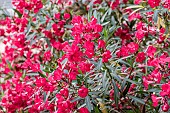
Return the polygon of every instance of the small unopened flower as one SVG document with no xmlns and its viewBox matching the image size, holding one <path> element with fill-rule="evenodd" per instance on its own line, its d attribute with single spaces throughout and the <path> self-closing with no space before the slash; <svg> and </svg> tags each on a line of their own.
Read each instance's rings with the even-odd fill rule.
<svg viewBox="0 0 170 113">
<path fill-rule="evenodd" d="M 65 13 L 64 15 L 64 19 L 67 19 L 65 20 L 70 19 L 70 14 L 69 13 Z"/>
<path fill-rule="evenodd" d="M 170 106 L 169 107 L 168 103 L 166 103 L 161 107 L 162 109 L 162 111 L 167 112 L 169 110 Z"/>
</svg>

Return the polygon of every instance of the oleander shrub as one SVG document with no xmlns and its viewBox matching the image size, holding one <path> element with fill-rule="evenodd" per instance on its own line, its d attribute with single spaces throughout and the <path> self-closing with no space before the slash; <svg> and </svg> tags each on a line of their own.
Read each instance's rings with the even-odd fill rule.
<svg viewBox="0 0 170 113">
<path fill-rule="evenodd" d="M 2 13 L 0 17 L 0 36 L 3 37 L 3 42 L 5 49 L 0 56 L 0 113 L 78 113 L 157 113 L 170 112 L 170 42 L 170 0 L 12 0 L 14 15 L 11 16 L 6 10 L 2 9 Z"/>
</svg>

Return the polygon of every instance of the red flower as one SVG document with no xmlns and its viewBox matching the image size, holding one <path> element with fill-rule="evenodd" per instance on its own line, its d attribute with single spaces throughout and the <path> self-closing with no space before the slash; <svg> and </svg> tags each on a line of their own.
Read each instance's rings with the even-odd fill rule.
<svg viewBox="0 0 170 113">
<path fill-rule="evenodd" d="M 4 36 L 4 32 L 5 34 L 4 30 L 5 29 L 0 29 L 0 36 Z"/>
<path fill-rule="evenodd" d="M 161 0 L 148 0 L 148 3 L 151 7 L 152 8 L 159 6 Z"/>
<path fill-rule="evenodd" d="M 54 15 L 56 17 L 54 18 L 60 20 L 60 13 L 58 13 Z"/>
<path fill-rule="evenodd" d="M 85 98 L 88 94 L 88 88 L 87 88 L 83 86 L 78 90 L 78 94 L 81 98 Z"/>
<path fill-rule="evenodd" d="M 97 32 L 102 32 L 103 27 L 101 25 L 97 24 L 96 24 L 94 28 L 94 31 Z"/>
<path fill-rule="evenodd" d="M 134 42 L 130 42 L 127 46 L 130 53 L 133 54 L 134 53 L 139 49 L 139 45 L 138 44 Z"/>
<path fill-rule="evenodd" d="M 122 40 L 127 40 L 131 39 L 131 34 L 128 32 L 130 32 L 128 27 L 125 25 L 124 25 L 122 29 L 121 27 L 117 29 L 116 33 L 115 31 L 115 36 L 119 36 Z"/>
<path fill-rule="evenodd" d="M 102 2 L 102 0 L 94 0 L 94 4 L 101 4 Z"/>
<path fill-rule="evenodd" d="M 52 46 L 57 50 L 62 50 L 62 48 L 65 48 L 61 45 L 63 44 L 58 41 L 57 43 L 56 41 L 52 43 Z"/>
<path fill-rule="evenodd" d="M 54 72 L 54 79 L 57 80 L 61 80 L 62 76 L 62 72 L 61 69 L 56 69 Z"/>
<path fill-rule="evenodd" d="M 155 52 L 156 52 L 156 48 L 153 46 L 149 46 L 147 50 L 147 54 L 149 57 L 153 57 Z"/>
<path fill-rule="evenodd" d="M 88 41 L 84 43 L 83 47 L 87 50 L 94 50 L 94 42 Z"/>
<path fill-rule="evenodd" d="M 151 97 L 153 104 L 151 104 L 155 107 L 159 106 L 158 105 L 158 101 L 159 103 L 160 98 L 153 94 L 152 93 Z"/>
<path fill-rule="evenodd" d="M 111 57 L 111 53 L 108 49 L 107 51 L 103 53 L 102 62 L 108 62 L 108 61 L 112 56 Z"/>
<path fill-rule="evenodd" d="M 141 30 L 139 30 L 135 33 L 135 37 L 139 40 L 142 40 L 143 39 L 145 35 L 144 31 L 140 29 Z"/>
<path fill-rule="evenodd" d="M 82 113 L 90 113 L 86 107 L 83 107 L 79 109 L 79 112 Z"/>
<path fill-rule="evenodd" d="M 80 16 L 74 16 L 72 20 L 72 23 L 75 24 L 81 24 L 82 22 L 82 17 Z"/>
<path fill-rule="evenodd" d="M 34 63 L 36 64 L 32 64 L 31 67 L 32 71 L 36 72 L 40 72 L 40 64 L 38 63 Z"/>
<path fill-rule="evenodd" d="M 104 40 L 98 40 L 98 48 L 100 49 L 101 48 L 105 48 L 106 43 L 105 42 Z"/>
<path fill-rule="evenodd" d="M 78 46 L 74 44 L 70 47 L 64 49 L 67 51 L 67 55 L 66 55 L 69 61 L 72 62 L 76 61 L 77 62 L 81 61 L 83 53 L 81 52 L 79 46 Z"/>
<path fill-rule="evenodd" d="M 109 95 L 111 100 L 114 100 L 114 90 L 112 89 L 111 88 L 110 93 Z"/>
<path fill-rule="evenodd" d="M 52 28 L 55 34 L 55 35 L 60 36 L 62 36 L 64 33 L 64 28 L 63 27 L 65 22 L 64 21 L 60 21 L 56 24 L 55 22 L 52 26 Z"/>
<path fill-rule="evenodd" d="M 69 13 L 65 13 L 64 15 L 64 19 L 67 19 L 65 20 L 70 19 L 70 14 Z"/>
<path fill-rule="evenodd" d="M 124 57 L 129 55 L 128 52 L 129 51 L 127 46 L 122 46 L 117 52 L 116 50 L 116 55 L 119 57 Z"/>
<path fill-rule="evenodd" d="M 163 7 L 168 8 L 170 11 L 170 0 L 164 0 Z"/>
<path fill-rule="evenodd" d="M 167 112 L 169 110 L 170 106 L 169 107 L 168 103 L 166 103 L 161 107 L 164 112 Z"/>
<path fill-rule="evenodd" d="M 50 49 L 48 52 L 47 50 L 44 54 L 44 59 L 45 61 L 49 61 L 51 58 L 51 54 Z"/>
<path fill-rule="evenodd" d="M 132 13 L 134 14 L 130 14 L 128 17 L 129 21 L 131 21 L 135 19 L 140 19 L 141 17 L 140 13 Z"/>
<path fill-rule="evenodd" d="M 153 83 L 153 81 L 148 80 L 148 77 L 147 76 L 143 76 L 142 78 L 143 80 L 143 84 L 146 90 L 147 89 L 148 89 L 149 84 Z"/>
<path fill-rule="evenodd" d="M 170 81 L 169 83 L 163 84 L 162 87 L 162 92 L 161 90 L 160 94 L 162 97 L 169 96 L 170 99 Z"/>
<path fill-rule="evenodd" d="M 71 71 L 69 74 L 69 79 L 72 80 L 76 80 L 76 77 L 78 73 L 77 71 Z"/>
<path fill-rule="evenodd" d="M 47 37 L 51 39 L 52 39 L 52 33 L 50 31 L 46 30 L 42 32 L 45 34 L 46 38 Z"/>
<path fill-rule="evenodd" d="M 115 0 L 115 1 L 110 3 L 110 8 L 111 6 L 112 10 L 116 9 L 117 7 L 120 3 L 120 1 L 119 0 Z"/>
<path fill-rule="evenodd" d="M 38 87 L 45 86 L 46 82 L 46 79 L 44 78 L 37 78 L 36 81 L 36 86 Z"/>
<path fill-rule="evenodd" d="M 143 0 L 134 0 L 134 4 L 140 4 L 142 1 Z"/>
<path fill-rule="evenodd" d="M 35 14 L 36 13 L 43 7 L 42 1 L 41 3 L 41 0 L 31 0 L 27 1 L 23 0 L 12 0 L 12 3 L 16 8 L 19 12 L 23 14 L 25 9 L 29 10 L 33 10 Z"/>
<path fill-rule="evenodd" d="M 146 57 L 145 58 L 145 53 L 143 52 L 139 52 L 136 57 L 136 62 L 142 63 L 145 59 Z"/>
<path fill-rule="evenodd" d="M 129 0 L 123 0 L 123 2 L 125 5 L 128 1 Z"/>
<path fill-rule="evenodd" d="M 60 90 L 60 93 L 61 95 L 66 97 L 67 98 L 69 94 L 69 92 L 68 88 L 64 88 Z"/>
<path fill-rule="evenodd" d="M 92 64 L 84 62 L 82 62 L 79 64 L 80 70 L 83 72 L 81 73 L 89 72 L 91 68 Z"/>
<path fill-rule="evenodd" d="M 133 91 L 135 89 L 136 85 L 137 84 L 132 84 L 129 89 L 129 92 Z"/>
<path fill-rule="evenodd" d="M 86 49 L 85 54 L 90 58 L 92 58 L 94 55 L 94 43 L 89 41 L 85 42 L 85 43 L 83 47 Z"/>
</svg>

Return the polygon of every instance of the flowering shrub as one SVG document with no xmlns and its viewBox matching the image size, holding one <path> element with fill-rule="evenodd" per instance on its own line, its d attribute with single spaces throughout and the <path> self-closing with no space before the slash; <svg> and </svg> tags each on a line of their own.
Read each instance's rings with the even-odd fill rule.
<svg viewBox="0 0 170 113">
<path fill-rule="evenodd" d="M 138 113 L 147 113 L 170 112 L 170 60 L 169 49 L 170 43 L 169 28 L 170 24 L 169 20 L 170 16 L 170 0 L 77 0 L 73 1 L 69 0 L 11 0 L 14 7 L 15 16 L 10 16 L 7 12 L 2 9 L 4 13 L 0 18 L 0 34 L 3 38 L 3 44 L 5 44 L 5 51 L 1 53 L 0 62 L 0 101 L 0 112 L 15 113 L 38 113 L 42 112 L 57 113 Z"/>
</svg>

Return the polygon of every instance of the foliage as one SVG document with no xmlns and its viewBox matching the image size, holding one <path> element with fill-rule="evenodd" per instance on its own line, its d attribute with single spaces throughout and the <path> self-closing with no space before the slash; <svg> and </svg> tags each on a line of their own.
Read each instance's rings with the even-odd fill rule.
<svg viewBox="0 0 170 113">
<path fill-rule="evenodd" d="M 169 34 L 170 0 L 77 0 L 73 1 L 65 0 L 13 0 L 12 4 L 16 7 L 13 9 L 15 13 L 12 17 L 5 11 L 1 17 L 0 24 L 0 36 L 4 36 L 3 41 L 5 45 L 5 51 L 1 54 L 0 67 L 0 82 L 1 86 L 0 99 L 0 104 L 1 112 L 14 113 L 38 113 L 42 112 L 59 113 L 137 113 L 152 113 L 169 112 L 170 96 L 170 57 L 169 50 L 170 38 Z"/>
</svg>

